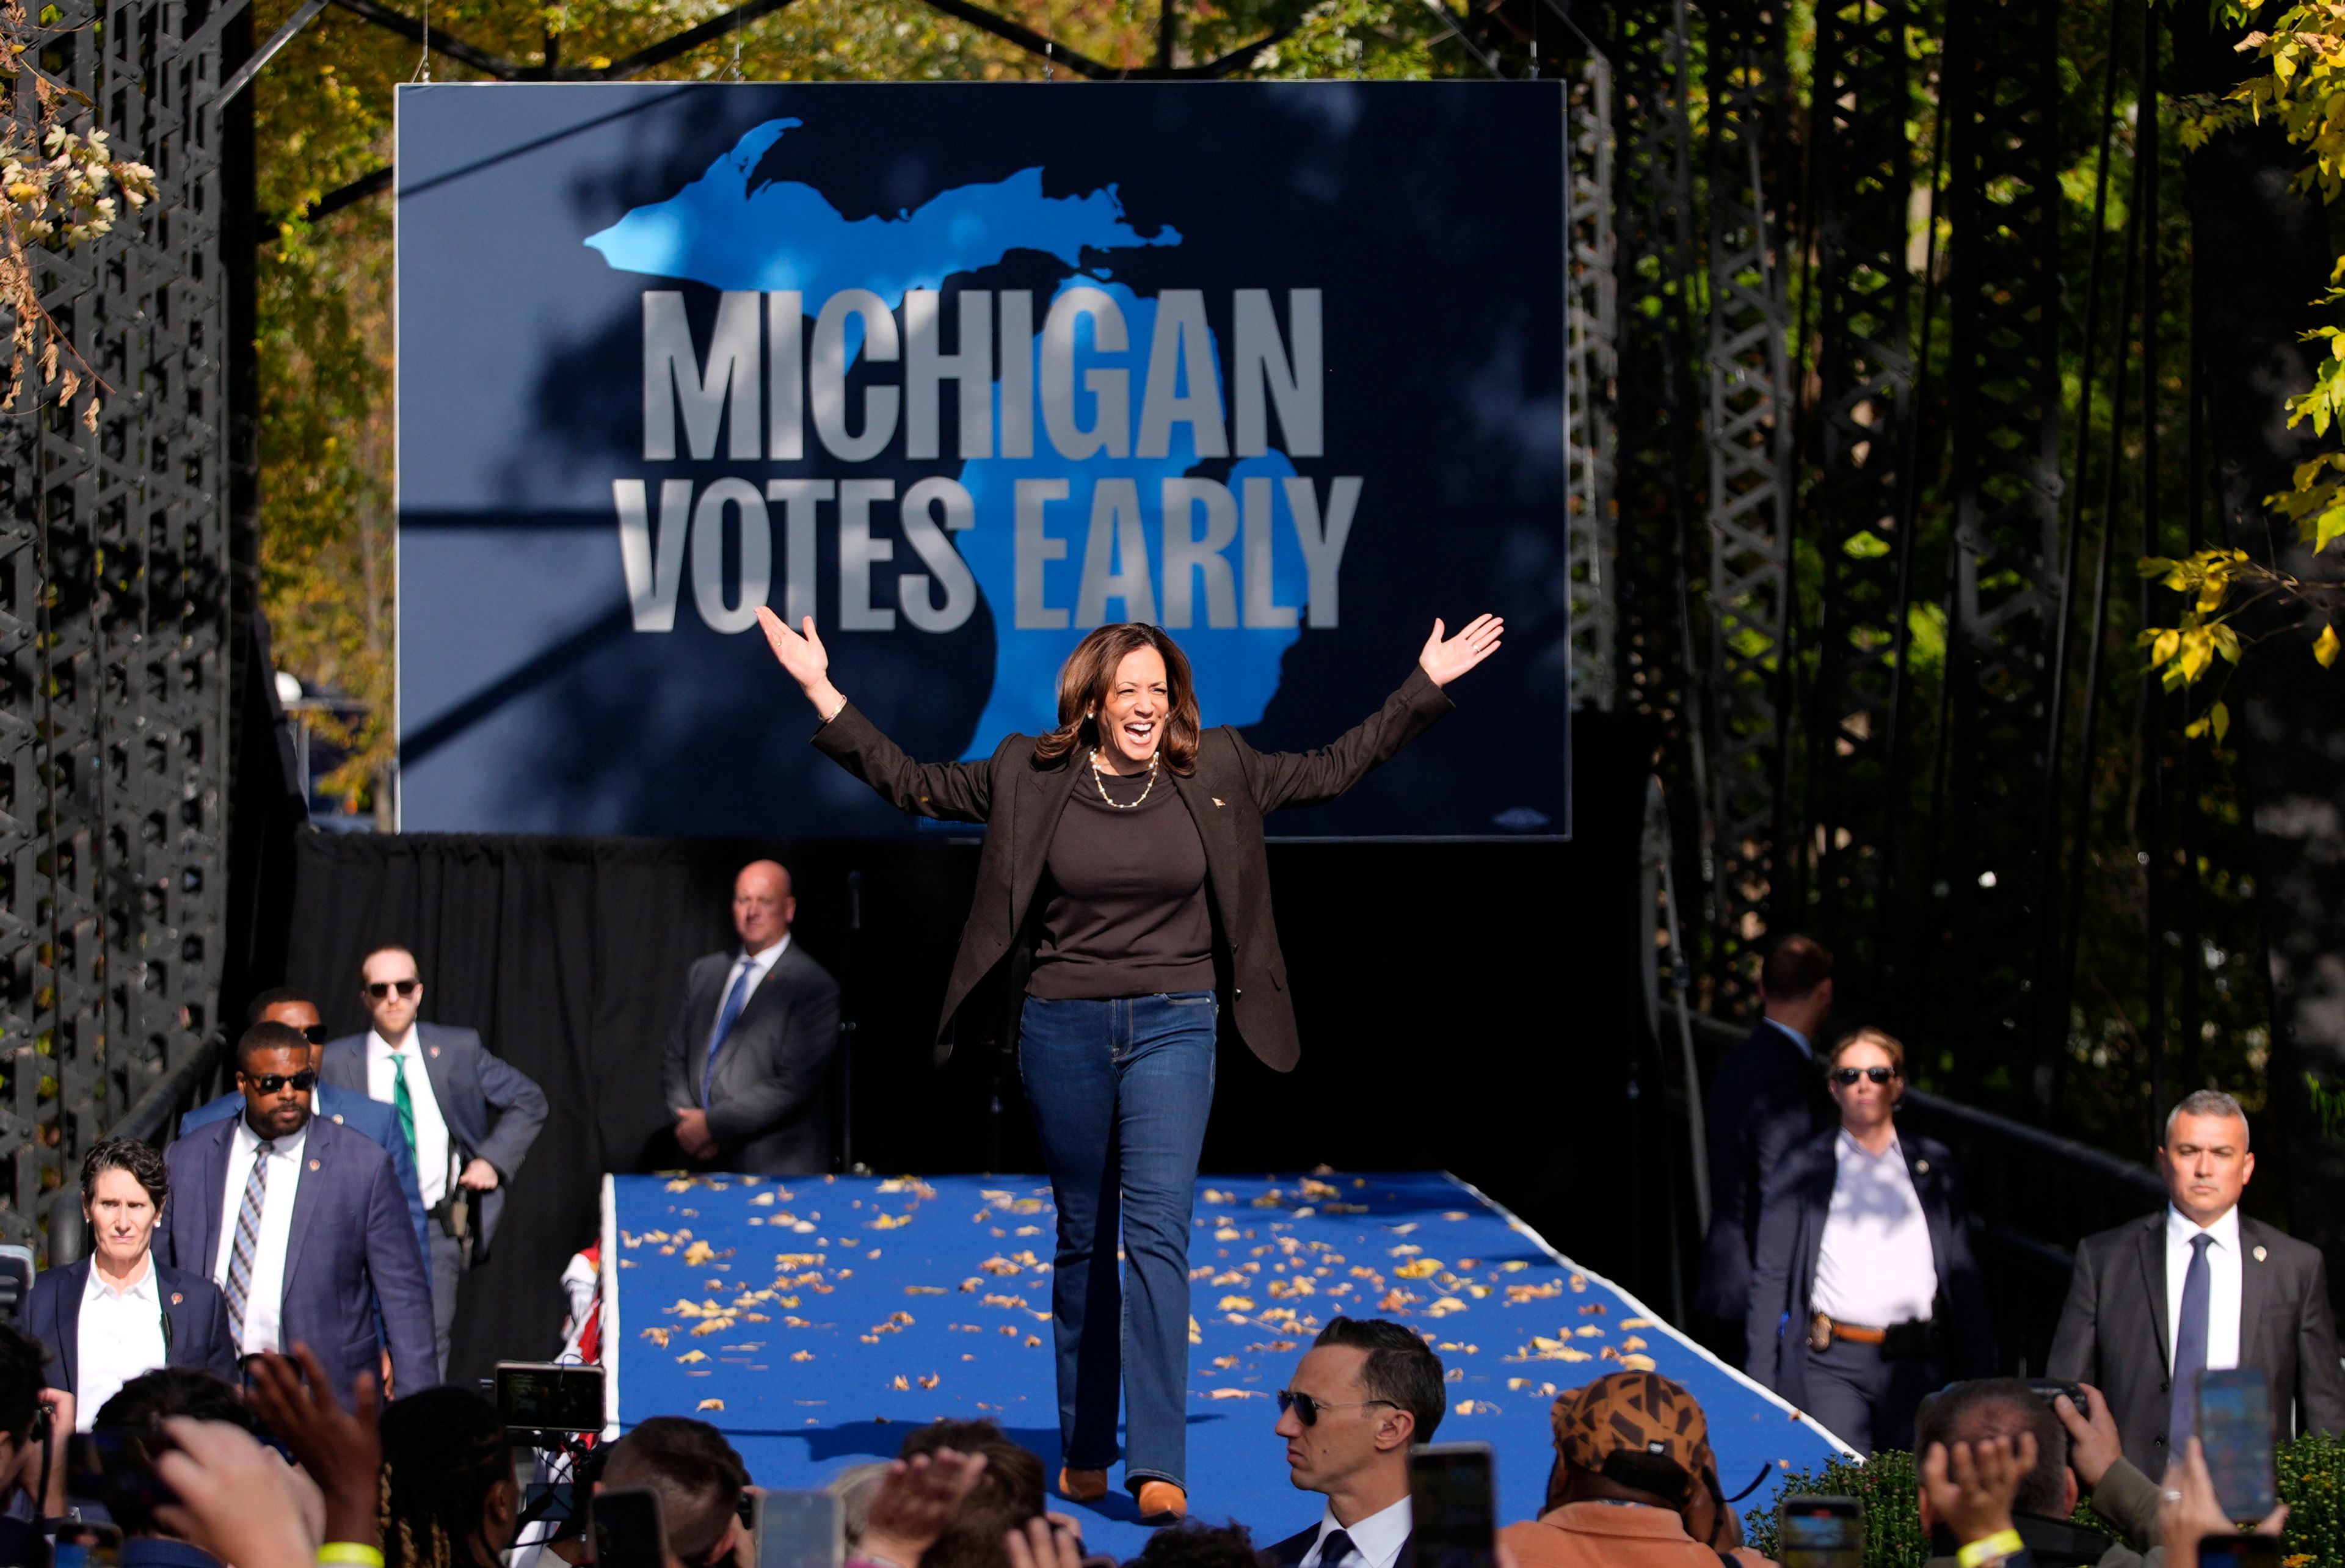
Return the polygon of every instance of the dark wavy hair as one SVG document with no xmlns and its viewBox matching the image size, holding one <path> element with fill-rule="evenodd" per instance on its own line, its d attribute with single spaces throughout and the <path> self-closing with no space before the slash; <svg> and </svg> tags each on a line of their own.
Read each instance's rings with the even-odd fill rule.
<svg viewBox="0 0 2345 1568">
<path fill-rule="evenodd" d="M 1096 713 L 1109 697 L 1118 667 L 1125 656 L 1144 648 L 1154 648 L 1165 664 L 1168 706 L 1161 753 L 1174 773 L 1186 774 L 1193 771 L 1202 729 L 1190 663 L 1175 642 L 1160 628 L 1138 622 L 1104 625 L 1088 634 L 1069 655 L 1060 673 L 1057 728 L 1035 739 L 1035 757 L 1038 764 L 1051 765 L 1077 751 L 1101 744 Z"/>
<path fill-rule="evenodd" d="M 168 1168 L 162 1156 L 146 1143 L 136 1138 L 116 1138 L 103 1140 L 89 1150 L 85 1158 L 80 1175 L 80 1190 L 85 1208 L 94 1202 L 96 1179 L 105 1170 L 122 1169 L 139 1182 L 158 1212 L 166 1200 L 169 1186 Z"/>
<path fill-rule="evenodd" d="M 486 1507 L 494 1487 L 513 1475 L 504 1424 L 495 1407 L 475 1391 L 442 1385 L 398 1399 L 383 1410 L 380 1423 L 384 1462 L 380 1510 L 387 1568 L 494 1568 L 504 1543 L 482 1539 Z"/>
</svg>

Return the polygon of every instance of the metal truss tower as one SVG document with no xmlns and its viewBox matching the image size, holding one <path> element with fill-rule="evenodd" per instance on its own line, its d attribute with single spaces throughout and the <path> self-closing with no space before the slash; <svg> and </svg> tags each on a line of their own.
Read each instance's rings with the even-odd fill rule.
<svg viewBox="0 0 2345 1568">
<path fill-rule="evenodd" d="M 1785 830 L 1784 703 L 1792 602 L 1789 561 L 1793 471 L 1784 216 L 1788 165 L 1784 116 L 1791 96 L 1780 0 L 1712 0 L 1705 5 L 1709 102 L 1709 334 L 1707 354 L 1709 721 L 1715 944 L 1711 956 L 1715 1001 L 1739 1012 L 1755 994 L 1755 969 L 1743 957 L 1766 934 Z"/>
<path fill-rule="evenodd" d="M 1912 313 L 1906 250 L 1913 177 L 1906 131 L 1908 100 L 1905 0 L 1829 0 L 1817 9 L 1813 187 L 1819 250 L 1814 288 L 1820 299 L 1820 474 L 1810 494 L 1824 588 L 1807 741 L 1815 828 L 1817 923 L 1844 960 L 1840 969 L 1858 1017 L 1895 990 L 1894 882 L 1901 856 L 1904 658 L 1911 539 L 1903 520 L 1914 478 Z"/>
<path fill-rule="evenodd" d="M 1599 56 L 1591 55 L 1568 84 L 1567 136 L 1569 159 L 1567 224 L 1568 290 L 1566 353 L 1568 571 L 1573 706 L 1609 712 L 1618 699 L 1616 594 L 1618 567 L 1614 409 L 1618 364 L 1611 66 Z"/>
<path fill-rule="evenodd" d="M 86 98 L 87 124 L 107 131 L 118 156 L 141 159 L 157 171 L 157 198 L 101 241 L 37 262 L 42 305 L 108 391 L 95 432 L 50 406 L 0 424 L 0 629 L 7 674 L 0 696 L 0 1026 L 7 1038 L 5 1110 L 0 1110 L 0 1241 L 35 1242 L 49 1194 L 71 1205 L 81 1154 L 157 1078 L 199 1051 L 212 1029 L 223 954 L 233 561 L 230 435 L 232 328 L 227 237 L 248 233 L 249 193 L 234 173 L 241 129 L 208 102 L 221 81 L 224 45 L 240 50 L 249 19 L 236 0 L 67 0 L 36 54 L 41 71 Z M 20 79 L 15 109 L 29 125 L 36 115 L 29 72 Z"/>
<path fill-rule="evenodd" d="M 1611 39 L 1619 349 L 1616 402 L 1616 643 L 1620 705 L 1658 722 L 1661 733 L 1660 776 L 1671 798 L 1695 806 L 1670 814 L 1676 848 L 1675 885 L 1689 897 L 1710 882 L 1705 760 L 1689 557 L 1695 485 L 1690 468 L 1700 432 L 1692 318 L 1698 307 L 1691 130 L 1688 109 L 1690 48 L 1685 0 L 1670 0 L 1666 7 L 1617 9 Z M 1698 923 L 1689 910 L 1682 923 L 1689 929 Z"/>
<path fill-rule="evenodd" d="M 2026 1061 L 2035 1035 L 2032 980 L 2037 900 L 2055 895 L 2038 850 L 2047 798 L 2052 663 L 2061 611 L 2057 218 L 2056 136 L 2060 96 L 2053 0 L 1955 0 L 1945 52 L 1953 239 L 1950 298 L 1954 575 L 1948 642 L 1951 689 L 1949 891 L 1954 906 L 1955 993 L 1966 998 L 1958 1071 L 1969 1086 L 1993 1064 Z M 2049 1085 L 2029 1086 L 2039 1105 Z"/>
</svg>

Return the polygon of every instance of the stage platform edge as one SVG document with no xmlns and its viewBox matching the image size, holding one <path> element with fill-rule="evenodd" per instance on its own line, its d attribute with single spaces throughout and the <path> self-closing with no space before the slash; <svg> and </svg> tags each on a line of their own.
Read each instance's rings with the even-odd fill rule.
<svg viewBox="0 0 2345 1568">
<path fill-rule="evenodd" d="M 1055 1475 L 1060 1463 L 1048 1306 L 1053 1216 L 1046 1178 L 980 1175 L 918 1178 L 605 1177 L 602 1217 L 606 1436 L 654 1413 L 694 1414 L 726 1430 L 761 1486 L 810 1488 L 854 1463 L 892 1457 L 907 1431 L 939 1416 L 995 1418 Z M 1579 1265 L 1503 1205 L 1447 1172 L 1321 1172 L 1303 1175 L 1201 1178 L 1193 1231 L 1189 1481 L 1194 1518 L 1246 1522 L 1265 1545 L 1318 1517 L 1319 1500 L 1289 1485 L 1271 1397 L 1328 1316 L 1388 1316 L 1428 1334 L 1449 1371 L 1451 1404 L 1439 1440 L 1488 1442 L 1497 1452 L 1502 1519 L 1535 1517 L 1553 1453 L 1547 1415 L 1554 1394 L 1621 1365 L 1649 1365 L 1685 1384 L 1703 1404 L 1730 1496 L 1760 1472 L 1810 1469 L 1849 1447 L 1604 1277 Z M 1080 1517 L 1091 1547 L 1130 1557 L 1149 1533 L 1119 1489 L 1091 1508 L 1051 1501 Z M 1773 1492 L 1763 1481 L 1743 1506 L 1764 1505 Z"/>
</svg>

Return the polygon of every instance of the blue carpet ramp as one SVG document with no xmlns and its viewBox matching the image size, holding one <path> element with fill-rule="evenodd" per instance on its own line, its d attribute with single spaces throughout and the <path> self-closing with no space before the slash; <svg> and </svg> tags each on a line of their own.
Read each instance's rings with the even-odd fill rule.
<svg viewBox="0 0 2345 1568">
<path fill-rule="evenodd" d="M 1054 1216 L 1046 1179 L 966 1176 L 898 1179 L 612 1177 L 606 1189 L 605 1340 L 617 1422 L 624 1427 L 657 1413 L 696 1414 L 726 1431 L 764 1486 L 810 1488 L 849 1465 L 894 1455 L 908 1429 L 939 1417 L 993 1417 L 1056 1472 L 1060 1462 L 1049 1324 Z M 1578 1268 L 1497 1204 L 1446 1173 L 1349 1174 L 1201 1180 L 1191 1252 L 1190 1492 L 1196 1517 L 1245 1522 L 1265 1543 L 1316 1520 L 1320 1502 L 1289 1485 L 1274 1398 L 1316 1330 L 1335 1314 L 1396 1318 L 1428 1335 L 1448 1371 L 1451 1406 L 1437 1436 L 1496 1448 L 1503 1519 L 1535 1516 L 1552 1455 L 1548 1412 L 1554 1395 L 1620 1366 L 1653 1368 L 1690 1387 L 1708 1412 L 1726 1491 L 1738 1492 L 1762 1469 L 1808 1468 L 1840 1448 L 1829 1436 L 1599 1277 Z M 1078 1513 L 1092 1546 L 1129 1557 L 1146 1538 L 1116 1472 L 1111 1497 Z"/>
</svg>

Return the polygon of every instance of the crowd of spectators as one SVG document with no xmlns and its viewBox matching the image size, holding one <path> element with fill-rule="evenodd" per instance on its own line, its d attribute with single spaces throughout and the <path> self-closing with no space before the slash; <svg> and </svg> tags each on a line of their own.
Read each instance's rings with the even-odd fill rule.
<svg viewBox="0 0 2345 1568">
<path fill-rule="evenodd" d="M 435 1386 L 382 1404 L 368 1371 L 338 1399 L 326 1367 L 306 1346 L 249 1359 L 241 1388 L 201 1368 L 165 1367 L 131 1378 L 109 1397 L 91 1425 L 107 1458 L 95 1471 L 66 1464 L 71 1397 L 44 1387 L 42 1347 L 18 1330 L 0 1327 L 0 1492 L 22 1504 L 0 1531 L 0 1562 L 45 1563 L 47 1535 L 86 1540 L 93 1527 L 118 1533 L 125 1568 L 504 1568 L 525 1508 L 509 1432 L 493 1404 L 472 1391 Z M 2202 1537 L 2229 1533 L 2196 1441 L 2157 1487 L 2124 1457 L 2116 1422 L 2097 1390 L 2083 1390 L 2084 1409 L 2013 1379 L 1953 1384 L 1923 1403 L 1918 1506 L 1939 1553 L 1931 1568 L 2196 1565 Z M 1396 1322 L 1335 1319 L 1294 1367 L 1261 1452 L 1280 1438 L 1294 1488 L 1318 1497 L 1321 1519 L 1264 1550 L 1244 1524 L 1185 1522 L 1152 1535 L 1132 1568 L 1409 1568 L 1416 1526 L 1407 1454 L 1437 1428 L 1444 1408 L 1441 1363 L 1421 1337 Z M 1769 1568 L 1721 1492 L 1704 1411 L 1683 1386 L 1650 1371 L 1619 1371 L 1564 1393 L 1554 1403 L 1552 1466 L 1540 1517 L 1499 1530 L 1480 1555 L 1507 1568 Z M 942 1421 L 910 1432 L 895 1461 L 853 1467 L 835 1479 L 847 1560 L 858 1568 L 1114 1568 L 1085 1548 L 1077 1520 L 1049 1508 L 1042 1462 L 990 1421 Z M 596 1563 L 594 1509 L 614 1491 L 655 1500 L 661 1568 L 757 1568 L 756 1489 L 724 1433 L 695 1419 L 661 1415 L 640 1421 L 581 1468 L 569 1520 L 540 1553 L 566 1563 Z M 2068 1514 L 2087 1495 L 2126 1542 L 2069 1524 Z"/>
<path fill-rule="evenodd" d="M 514 1467 L 514 1435 L 481 1394 L 441 1384 L 456 1277 L 485 1254 L 507 1184 L 545 1117 L 543 1095 L 467 1032 L 417 1022 L 422 983 L 412 954 L 392 946 L 369 953 L 360 978 L 372 1030 L 328 1043 L 314 1003 L 282 990 L 259 997 L 236 1053 L 236 1092 L 189 1115 L 168 1156 L 120 1138 L 91 1149 L 80 1175 L 92 1256 L 38 1276 L 15 1329 L 0 1328 L 0 1563 L 39 1563 L 96 1520 L 133 1568 L 282 1568 L 319 1562 L 384 1568 L 542 1568 L 595 1561 L 594 1499 L 614 1489 L 656 1501 L 666 1568 L 756 1568 L 756 1489 L 723 1433 L 698 1420 L 655 1414 L 566 1463 L 567 1509 L 533 1507 Z M 2047 1371 L 2059 1386 L 2000 1377 L 1954 1154 L 1896 1123 L 1907 1070 L 1903 1044 L 1871 1027 L 1830 1037 L 1832 955 L 1795 936 L 1765 960 L 1763 1018 L 1717 1074 L 1710 1121 L 1713 1208 L 1695 1325 L 1718 1351 L 1860 1452 L 1910 1447 L 1918 1456 L 1917 1507 L 1942 1566 L 2195 1564 L 2198 1540 L 2227 1530 L 2191 1426 L 2199 1371 L 2260 1367 L 2271 1389 L 2275 1433 L 2345 1431 L 2345 1393 L 2320 1253 L 2238 1213 L 2255 1161 L 2238 1103 L 2206 1089 L 2174 1107 L 2157 1156 L 2170 1198 L 2164 1211 L 2084 1240 Z M 1420 1555 L 1410 1459 L 1446 1415 L 1445 1371 L 1427 1337 L 1400 1322 L 1334 1318 L 1278 1390 L 1275 1427 L 1293 1487 L 1317 1499 L 1318 1517 L 1212 1527 L 1191 1521 L 1152 1536 L 1140 1568 L 1412 1568 Z M 1619 1371 L 1558 1397 L 1544 1511 L 1500 1531 L 1479 1559 L 1505 1568 L 1761 1568 L 1719 1479 L 1705 1412 L 1686 1388 L 1651 1371 Z M 827 1049 L 827 977 L 790 946 L 787 875 L 759 862 L 735 889 L 741 948 L 697 966 L 668 1055 L 680 1148 L 708 1168 L 761 1148 L 756 1166 L 792 1169 L 815 1157 L 803 1096 Z M 1051 1510 L 1044 1462 L 989 1421 L 942 1421 L 910 1432 L 895 1459 L 851 1467 L 832 1481 L 848 1561 L 866 1568 L 1114 1568 L 1085 1550 L 1075 1518 Z M 575 1260 L 573 1347 L 594 1358 L 593 1253 Z M 2084 1499 L 2124 1540 L 2069 1522 Z"/>
</svg>

